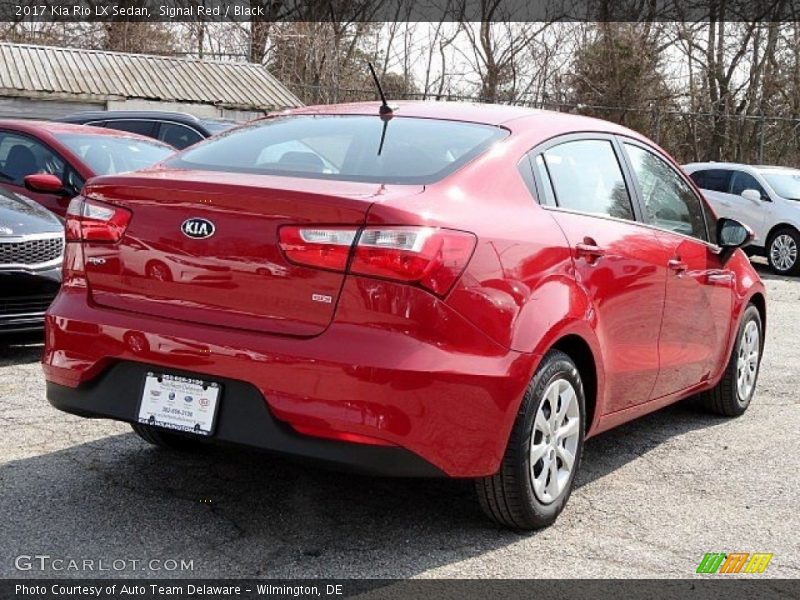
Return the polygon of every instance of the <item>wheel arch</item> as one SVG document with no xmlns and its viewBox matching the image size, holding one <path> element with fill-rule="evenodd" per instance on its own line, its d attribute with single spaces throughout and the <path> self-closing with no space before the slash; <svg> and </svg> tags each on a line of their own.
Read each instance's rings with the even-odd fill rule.
<svg viewBox="0 0 800 600">
<path fill-rule="evenodd" d="M 785 229 L 792 229 L 800 235 L 800 229 L 797 225 L 784 221 L 782 221 L 772 227 L 771 227 L 764 241 L 764 247 L 767 252 L 769 251 L 769 245 L 770 241 L 775 234 L 780 230 Z"/>
<path fill-rule="evenodd" d="M 747 303 L 751 303 L 755 306 L 759 313 L 762 325 L 762 353 L 763 351 L 763 342 L 766 335 L 767 318 L 766 303 L 766 297 L 761 291 L 757 291 L 752 294 Z"/>
<path fill-rule="evenodd" d="M 583 383 L 586 406 L 586 431 L 590 432 L 594 428 L 598 414 L 598 374 L 597 361 L 590 345 L 583 337 L 575 333 L 570 333 L 558 339 L 550 348 L 566 353 L 575 363 Z"/>
</svg>

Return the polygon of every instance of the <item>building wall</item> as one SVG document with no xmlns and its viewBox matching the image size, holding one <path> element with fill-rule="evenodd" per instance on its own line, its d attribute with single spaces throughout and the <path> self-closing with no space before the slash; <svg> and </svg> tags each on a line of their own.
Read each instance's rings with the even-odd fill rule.
<svg viewBox="0 0 800 600">
<path fill-rule="evenodd" d="M 154 110 L 184 112 L 203 118 L 224 118 L 245 121 L 264 116 L 264 111 L 227 109 L 208 104 L 195 104 L 151 101 L 134 99 L 112 100 L 105 102 L 71 101 L 24 97 L 0 97 L 0 118 L 15 118 L 53 120 L 78 112 L 104 110 Z"/>
<path fill-rule="evenodd" d="M 35 99 L 20 97 L 0 97 L 0 118 L 17 118 L 51 120 L 60 118 L 76 112 L 94 110 L 104 110 L 106 106 L 102 103 L 77 102 Z"/>
</svg>

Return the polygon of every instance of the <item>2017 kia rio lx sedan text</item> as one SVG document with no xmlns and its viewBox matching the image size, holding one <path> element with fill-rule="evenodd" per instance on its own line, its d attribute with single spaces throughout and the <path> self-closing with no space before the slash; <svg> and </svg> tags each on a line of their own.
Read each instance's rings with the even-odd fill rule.
<svg viewBox="0 0 800 600">
<path fill-rule="evenodd" d="M 717 220 L 692 183 L 663 151 L 633 131 L 598 120 L 511 107 L 408 103 L 380 116 L 377 103 L 305 108 L 249 124 L 191 148 L 146 171 L 92 179 L 68 210 L 64 284 L 48 312 L 44 364 L 49 402 L 68 413 L 128 421 L 142 438 L 159 446 L 186 448 L 212 440 L 305 456 L 383 474 L 474 478 L 481 507 L 498 523 L 521 530 L 553 523 L 569 498 L 585 438 L 682 399 L 698 395 L 709 410 L 728 417 L 743 414 L 754 395 L 766 323 L 764 286 L 739 247 L 750 241 L 750 231 L 733 220 Z M 172 277 L 155 277 L 147 262 L 168 262 Z"/>
</svg>

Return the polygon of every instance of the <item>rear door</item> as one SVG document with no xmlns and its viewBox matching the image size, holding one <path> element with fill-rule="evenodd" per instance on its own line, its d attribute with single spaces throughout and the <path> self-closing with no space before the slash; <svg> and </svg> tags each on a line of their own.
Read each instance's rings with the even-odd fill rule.
<svg viewBox="0 0 800 600">
<path fill-rule="evenodd" d="M 665 307 L 659 342 L 661 368 L 652 396 L 656 398 L 689 388 L 707 379 L 722 360 L 728 336 L 734 276 L 721 260 L 710 236 L 715 229 L 715 223 L 707 223 L 709 216 L 702 201 L 676 167 L 653 148 L 628 140 L 623 143 L 643 208 L 645 221 L 654 227 L 659 241 L 668 257 Z"/>
<path fill-rule="evenodd" d="M 577 279 L 590 295 L 594 305 L 597 334 L 602 345 L 606 385 L 605 406 L 612 412 L 648 401 L 659 371 L 658 340 L 664 300 L 667 257 L 653 230 L 637 222 L 638 208 L 632 200 L 631 186 L 621 167 L 618 144 L 611 136 L 592 135 L 588 137 L 574 136 L 553 142 L 530 157 L 542 204 L 548 209 L 565 234 L 572 249 Z"/>
</svg>

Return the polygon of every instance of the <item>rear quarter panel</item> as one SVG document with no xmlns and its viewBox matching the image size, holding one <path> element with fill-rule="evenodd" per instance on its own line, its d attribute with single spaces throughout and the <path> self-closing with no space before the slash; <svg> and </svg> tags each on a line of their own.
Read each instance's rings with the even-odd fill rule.
<svg viewBox="0 0 800 600">
<path fill-rule="evenodd" d="M 766 307 L 767 296 L 765 287 L 759 275 L 747 256 L 742 250 L 737 249 L 729 259 L 728 266 L 734 275 L 733 301 L 732 305 L 730 333 L 728 337 L 727 344 L 720 363 L 710 379 L 715 384 L 719 381 L 724 372 L 733 349 L 738 333 L 739 326 L 744 312 L 755 296 L 759 295 L 763 298 L 765 310 L 762 316 L 763 337 L 762 342 L 762 354 L 768 318 Z"/>
<path fill-rule="evenodd" d="M 539 206 L 517 170 L 518 161 L 536 141 L 509 138 L 454 175 L 426 189 L 425 193 L 397 202 L 375 202 L 366 218 L 369 225 L 412 224 L 452 228 L 476 233 L 478 240 L 473 255 L 463 275 L 445 300 L 448 304 L 496 342 L 507 348 L 537 356 L 524 376 L 528 381 L 538 365 L 538 358 L 563 337 L 572 334 L 582 337 L 593 351 L 598 369 L 598 389 L 603 389 L 601 348 L 594 330 L 596 317 L 587 294 L 575 279 L 575 270 L 567 240 L 551 215 Z M 510 429 L 521 396 L 508 416 Z"/>
</svg>

